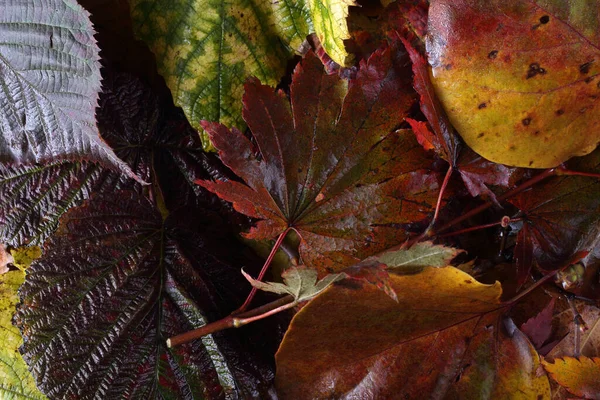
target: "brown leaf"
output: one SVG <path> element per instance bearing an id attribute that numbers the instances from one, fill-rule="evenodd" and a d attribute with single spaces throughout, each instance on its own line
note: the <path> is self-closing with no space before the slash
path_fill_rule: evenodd
<path id="1" fill-rule="evenodd" d="M 501 287 L 498 283 L 491 285 L 480 284 L 467 274 L 452 267 L 425 269 L 422 273 L 402 276 L 390 275 L 391 284 L 398 297 L 397 303 L 371 285 L 356 286 L 340 284 L 330 288 L 314 299 L 295 316 L 276 356 L 277 366 L 276 386 L 281 399 L 381 398 L 480 398 L 482 392 L 489 398 L 512 398 L 518 393 L 525 398 L 550 398 L 550 389 L 547 377 L 538 375 L 539 357 L 527 339 L 510 320 L 502 321 Z"/>

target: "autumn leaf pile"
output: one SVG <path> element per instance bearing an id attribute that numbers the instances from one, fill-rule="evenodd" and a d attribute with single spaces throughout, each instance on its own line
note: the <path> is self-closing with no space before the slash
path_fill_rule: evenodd
<path id="1" fill-rule="evenodd" d="M 600 6 L 597 2 L 448 0 L 348 1 L 217 2 L 210 0 L 32 0 L 30 4 L 0 0 L 0 85 L 0 344 L 0 397 L 47 399 L 410 399 L 433 398 L 472 399 L 600 399 L 600 154 L 597 104 L 600 97 Z"/>

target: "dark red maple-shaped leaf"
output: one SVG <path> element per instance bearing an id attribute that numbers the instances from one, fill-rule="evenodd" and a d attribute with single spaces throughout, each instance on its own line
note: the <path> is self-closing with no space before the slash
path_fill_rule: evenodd
<path id="1" fill-rule="evenodd" d="M 366 61 L 361 62 L 356 78 L 346 81 L 336 75 L 327 75 L 319 59 L 309 52 L 293 74 L 289 100 L 284 92 L 262 85 L 255 78 L 245 85 L 243 116 L 249 127 L 256 145 L 235 128 L 231 130 L 217 123 L 203 122 L 202 126 L 209 134 L 222 159 L 244 182 L 226 181 L 197 181 L 203 186 L 233 204 L 238 211 L 259 220 L 247 236 L 256 239 L 271 239 L 292 227 L 301 237 L 300 252 L 305 264 L 330 270 L 345 267 L 406 238 L 408 226 L 428 219 L 436 200 L 438 184 L 437 176 L 427 170 L 431 162 L 410 131 L 396 130 L 414 101 L 409 70 L 406 66 L 406 54 L 393 44 L 376 52 Z"/>
<path id="2" fill-rule="evenodd" d="M 556 269 L 563 262 L 579 251 L 589 251 L 594 247 L 600 223 L 600 196 L 598 196 L 600 185 L 598 179 L 579 176 L 557 176 L 541 183 L 532 188 L 517 195 L 508 201 L 520 209 L 523 220 L 523 228 L 519 231 L 514 252 L 519 272 L 519 282 L 525 282 L 533 264 L 547 270 Z M 600 171 L 600 151 L 596 151 L 588 156 L 571 161 L 567 166 L 572 170 L 593 173 Z"/>

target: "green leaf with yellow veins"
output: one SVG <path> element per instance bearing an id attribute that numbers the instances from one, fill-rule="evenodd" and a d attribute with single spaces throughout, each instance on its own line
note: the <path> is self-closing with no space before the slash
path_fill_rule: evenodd
<path id="1" fill-rule="evenodd" d="M 312 33 L 316 34 L 327 54 L 337 63 L 345 66 L 349 60 L 343 41 L 350 38 L 347 22 L 348 12 L 348 7 L 358 5 L 352 0 L 283 0 L 274 3 L 273 7 L 277 22 L 277 28 L 284 39 L 293 50 L 300 52 L 307 35 Z"/>
<path id="2" fill-rule="evenodd" d="M 306 38 L 311 32 L 315 32 L 311 15 L 311 11 L 305 0 L 282 0 L 273 3 L 273 10 L 276 21 L 276 27 L 280 35 L 287 44 L 296 52 L 301 53 Z"/>
<path id="3" fill-rule="evenodd" d="M 22 339 L 18 329 L 12 325 L 12 318 L 18 299 L 17 290 L 23 282 L 25 278 L 25 273 L 19 270 L 6 272 L 0 275 L 0 342 L 2 345 L 0 347 L 0 398 L 7 400 L 34 399 L 46 399 L 45 395 L 39 392 L 31 375 L 27 368 L 26 364 L 19 353 L 18 349 L 22 343 Z"/>
<path id="4" fill-rule="evenodd" d="M 346 20 L 348 15 L 348 7 L 358 5 L 352 0 L 308 0 L 313 20 L 313 24 L 317 35 L 328 55 L 340 65 L 345 65 L 348 54 L 345 49 L 343 40 L 351 38 L 350 37 Z"/>
<path id="5" fill-rule="evenodd" d="M 255 76 L 265 83 L 275 86 L 284 74 L 287 62 L 291 55 L 276 33 L 271 2 L 263 0 L 240 0 L 227 2 L 222 0 L 131 0 L 130 5 L 136 34 L 147 43 L 156 56 L 158 68 L 172 92 L 176 104 L 181 106 L 193 126 L 198 129 L 200 120 L 216 121 L 242 129 L 245 125 L 241 117 L 243 85 L 248 76 Z M 211 147 L 208 140 L 202 133 L 204 146 Z"/>
<path id="6" fill-rule="evenodd" d="M 600 76 L 599 1 L 532 0 L 528 1 L 432 0 L 430 4 L 427 48 L 436 91 L 452 122 L 467 144 L 478 153 L 491 161 L 516 166 L 538 168 L 554 167 L 573 156 L 586 154 L 592 151 L 600 139 Z"/>

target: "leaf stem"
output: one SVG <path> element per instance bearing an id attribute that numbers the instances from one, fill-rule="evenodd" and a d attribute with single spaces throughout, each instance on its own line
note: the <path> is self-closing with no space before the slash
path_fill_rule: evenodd
<path id="1" fill-rule="evenodd" d="M 459 230 L 446 233 L 445 234 L 437 235 L 438 238 L 449 237 L 458 235 L 474 231 L 496 226 L 504 224 L 502 220 L 497 222 L 475 226 Z M 523 219 L 519 218 L 509 219 L 509 223 L 521 221 Z"/>
<path id="2" fill-rule="evenodd" d="M 516 303 L 542 285 L 549 280 L 555 277 L 557 273 L 578 262 L 585 257 L 586 257 L 589 252 L 585 251 L 575 253 L 571 259 L 560 268 L 549 273 L 523 291 L 521 292 L 511 299 L 505 302 L 505 304 L 511 305 Z"/>
<path id="3" fill-rule="evenodd" d="M 194 330 L 183 333 L 167 339 L 166 343 L 169 348 L 189 342 L 202 337 L 225 329 L 236 328 L 243 326 L 254 321 L 262 319 L 292 307 L 298 303 L 294 301 L 293 296 L 288 295 L 250 311 L 237 315 L 239 316 L 230 315 L 220 320 L 205 325 Z"/>
<path id="4" fill-rule="evenodd" d="M 258 282 L 262 280 L 276 253 L 291 228 L 288 227 L 280 234 L 275 243 L 257 278 Z M 250 293 L 240 308 L 232 313 L 232 315 L 237 315 L 244 312 L 248 307 L 253 299 L 257 291 L 257 290 L 254 286 Z"/>
<path id="5" fill-rule="evenodd" d="M 525 190 L 543 180 L 557 174 L 556 168 L 552 168 L 546 170 L 511 190 L 498 197 L 496 201 L 500 202 L 509 198 Z M 459 223 L 468 219 L 493 206 L 496 203 L 489 201 L 481 205 L 458 217 L 439 228 L 428 232 L 425 237 L 435 236 L 445 231 Z"/>

